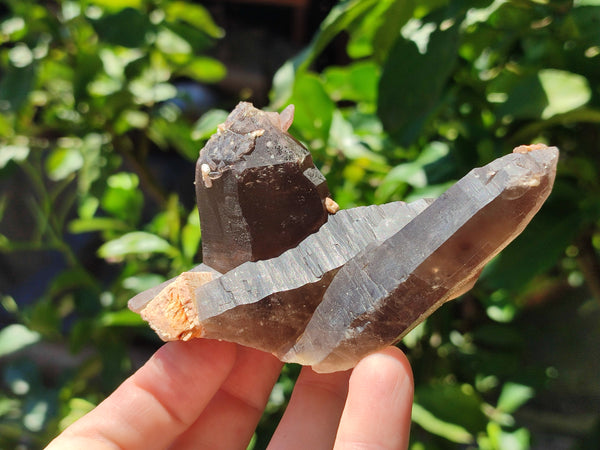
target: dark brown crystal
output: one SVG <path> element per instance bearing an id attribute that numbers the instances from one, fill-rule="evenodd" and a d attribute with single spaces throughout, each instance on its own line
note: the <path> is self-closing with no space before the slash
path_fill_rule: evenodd
<path id="1" fill-rule="evenodd" d="M 307 236 L 316 231 L 327 221 L 327 210 L 325 200 L 329 194 L 325 178 L 314 165 L 310 153 L 288 133 L 278 114 L 265 112 L 255 108 L 249 103 L 240 103 L 202 150 L 196 166 L 196 192 L 202 232 L 203 262 L 223 274 L 244 262 L 272 258 L 295 246 Z"/>

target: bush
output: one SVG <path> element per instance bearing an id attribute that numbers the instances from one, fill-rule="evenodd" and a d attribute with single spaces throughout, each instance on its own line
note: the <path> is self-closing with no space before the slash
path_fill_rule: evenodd
<path id="1" fill-rule="evenodd" d="M 600 114 L 600 5 L 594 1 L 556 2 L 348 0 L 336 4 L 305 51 L 281 67 L 273 81 L 271 108 L 278 109 L 295 102 L 297 115 L 290 132 L 307 144 L 327 178 L 335 200 L 343 207 L 438 195 L 473 166 L 482 165 L 523 143 L 545 142 L 562 148 L 559 172 L 552 197 L 520 238 L 489 265 L 475 289 L 427 320 L 402 341 L 413 363 L 416 386 L 412 441 L 416 448 L 452 448 L 467 444 L 489 449 L 530 447 L 530 433 L 513 414 L 554 376 L 544 367 L 522 367 L 525 333 L 519 320 L 534 301 L 544 303 L 563 286 L 577 287 L 585 281 L 596 298 L 600 300 L 598 147 Z M 62 263 L 40 295 L 29 305 L 4 293 L 1 303 L 14 321 L 0 332 L 0 354 L 7 362 L 2 368 L 6 389 L 0 398 L 0 446 L 37 448 L 94 406 L 132 371 L 131 350 L 155 348 L 159 343 L 139 317 L 126 309 L 127 298 L 193 265 L 201 238 L 197 214 L 190 199 L 180 199 L 155 170 L 156 155 L 180 154 L 191 183 L 197 151 L 226 113 L 210 110 L 197 120 L 183 113 L 184 99 L 176 84 L 181 79 L 210 84 L 224 76 L 223 64 L 205 55 L 213 42 L 224 34 L 201 5 L 184 1 L 65 1 L 42 6 L 31 0 L 10 0 L 0 27 L 0 140 L 0 174 L 4 181 L 25 176 L 31 188 L 26 210 L 35 225 L 32 235 L 18 239 L 4 231 L 0 243 L 4 253 L 53 252 Z M 298 368 L 290 365 L 283 372 L 259 427 L 253 445 L 263 447 L 289 397 Z M 29 361 L 27 350 L 68 347 L 76 363 L 53 375 Z M 22 208 L 24 191 L 1 193 L 0 214 L 7 216 L 13 208 Z M 328 65 L 323 55 L 333 41 L 345 43 L 345 65 Z"/>

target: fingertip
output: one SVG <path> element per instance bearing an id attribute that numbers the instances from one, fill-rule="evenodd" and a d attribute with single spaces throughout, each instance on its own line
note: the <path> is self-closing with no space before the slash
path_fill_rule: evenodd
<path id="1" fill-rule="evenodd" d="M 413 376 L 411 366 L 409 361 L 405 354 L 397 347 L 391 346 L 370 354 L 361 360 L 357 365 L 354 370 L 375 370 L 379 372 L 383 370 L 390 370 L 395 376 L 406 377 L 410 382 L 411 387 L 413 383 Z"/>
<path id="2" fill-rule="evenodd" d="M 400 350 L 393 346 L 370 354 L 360 361 L 354 369 L 350 378 L 349 393 L 336 440 L 336 448 L 352 448 L 358 445 L 370 445 L 383 448 L 406 448 L 408 442 L 413 395 L 413 383 L 412 372 L 408 359 Z"/>

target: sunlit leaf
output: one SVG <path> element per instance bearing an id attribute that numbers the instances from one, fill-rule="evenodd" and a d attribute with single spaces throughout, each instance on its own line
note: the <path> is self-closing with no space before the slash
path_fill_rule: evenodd
<path id="1" fill-rule="evenodd" d="M 149 273 L 145 273 L 128 277 L 123 280 L 123 287 L 132 291 L 138 293 L 151 288 L 165 281 L 165 277 L 161 275 Z"/>
<path id="2" fill-rule="evenodd" d="M 330 130 L 328 145 L 343 153 L 348 158 L 352 160 L 364 159 L 368 162 L 372 169 L 376 169 L 375 165 L 381 165 L 385 164 L 385 159 L 381 156 L 371 151 L 360 141 L 359 137 L 355 134 L 351 124 L 343 117 L 339 110 L 334 110 Z"/>
<path id="3" fill-rule="evenodd" d="M 177 95 L 177 90 L 175 86 L 170 83 L 165 82 L 161 83 L 155 83 L 147 79 L 138 79 L 132 81 L 129 85 L 129 90 L 135 97 L 136 102 L 142 104 L 152 104 L 175 98 Z"/>
<path id="4" fill-rule="evenodd" d="M 126 234 L 118 238 L 106 242 L 97 250 L 100 257 L 109 259 L 122 257 L 127 255 L 134 254 L 164 253 L 171 254 L 176 250 L 165 240 L 157 235 L 141 231 L 134 231 Z"/>
<path id="5" fill-rule="evenodd" d="M 182 253 L 187 260 L 191 262 L 197 253 L 201 239 L 201 234 L 199 216 L 197 211 L 193 211 L 189 214 L 187 222 L 182 229 L 181 241 Z"/>
<path id="6" fill-rule="evenodd" d="M 46 169 L 50 178 L 55 181 L 64 179 L 76 172 L 83 166 L 84 162 L 83 157 L 77 149 L 73 148 L 56 148 L 50 155 L 46 161 Z"/>
<path id="7" fill-rule="evenodd" d="M 10 17 L 0 23 L 0 31 L 7 39 L 12 40 L 20 39 L 26 30 L 26 25 L 24 19 L 21 17 Z"/>
<path id="8" fill-rule="evenodd" d="M 181 21 L 186 22 L 214 38 L 219 38 L 223 37 L 224 33 L 223 29 L 218 26 L 213 20 L 210 14 L 205 7 L 199 4 L 194 4 L 182 1 L 175 1 L 167 3 L 165 10 L 169 21 Z"/>
<path id="9" fill-rule="evenodd" d="M 89 218 L 72 220 L 69 224 L 69 231 L 72 233 L 83 233 L 99 231 L 125 231 L 130 228 L 127 224 L 120 220 L 106 217 L 93 217 Z"/>
<path id="10" fill-rule="evenodd" d="M 584 105 L 591 99 L 591 91 L 586 78 L 580 75 L 559 70 L 550 69 L 540 70 L 538 75 L 541 85 L 546 95 L 548 104 L 542 113 L 542 118 L 546 119 L 557 114 L 565 113 Z"/>
<path id="11" fill-rule="evenodd" d="M 158 33 L 156 39 L 156 46 L 163 52 L 169 54 L 191 54 L 192 48 L 188 42 L 180 36 L 167 28 L 162 28 Z"/>
<path id="12" fill-rule="evenodd" d="M 393 0 L 379 1 L 365 17 L 352 27 L 351 36 L 347 51 L 350 56 L 354 58 L 362 58 L 373 54 L 378 61 L 384 61 L 389 49 L 399 35 L 401 28 L 412 16 L 415 6 L 416 1 L 412 0 L 395 1 Z"/>
<path id="13" fill-rule="evenodd" d="M 0 356 L 4 356 L 22 349 L 39 341 L 41 337 L 39 333 L 32 331 L 23 325 L 19 324 L 11 324 L 0 330 Z"/>
<path id="14" fill-rule="evenodd" d="M 49 392 L 45 392 L 31 397 L 28 397 L 25 403 L 25 409 L 23 417 L 23 424 L 28 431 L 37 432 L 42 430 L 49 419 L 55 412 L 57 398 Z"/>
<path id="15" fill-rule="evenodd" d="M 439 160 L 448 154 L 449 150 L 448 145 L 442 142 L 432 142 L 424 149 L 416 160 L 401 164 L 393 168 L 385 177 L 376 192 L 376 198 L 378 202 L 387 201 L 398 187 L 400 185 L 405 183 L 415 188 L 425 188 L 428 183 L 425 166 Z"/>
<path id="16" fill-rule="evenodd" d="M 228 115 L 228 112 L 223 110 L 210 110 L 202 115 L 198 121 L 194 125 L 192 131 L 192 138 L 195 140 L 204 140 L 210 138 L 210 136 L 216 132 L 218 125 L 224 122 Z"/>
<path id="17" fill-rule="evenodd" d="M 122 172 L 114 174 L 107 178 L 107 186 L 101 199 L 100 203 L 102 208 L 107 212 L 124 222 L 130 224 L 135 224 L 139 217 L 143 203 L 143 195 L 137 187 L 139 182 L 137 175 L 127 172 Z"/>
<path id="18" fill-rule="evenodd" d="M 0 146 L 0 169 L 4 168 L 7 164 L 11 161 L 19 162 L 25 160 L 29 154 L 29 147 L 25 146 L 17 145 L 7 145 L 3 146 Z"/>
<path id="19" fill-rule="evenodd" d="M 302 139 L 312 142 L 313 147 L 323 146 L 327 142 L 334 109 L 335 105 L 325 91 L 321 79 L 315 75 L 306 73 L 298 77 L 294 86 L 293 95 L 289 102 L 295 104 L 295 114 L 292 129 L 302 132 Z"/>
<path id="20" fill-rule="evenodd" d="M 274 108 L 279 109 L 285 106 L 293 92 L 297 70 L 303 72 L 326 47 L 334 37 L 347 28 L 351 23 L 359 18 L 377 4 L 379 0 L 347 0 L 336 4 L 322 23 L 317 33 L 313 38 L 309 46 L 294 58 L 283 65 L 275 75 L 273 81 L 273 89 L 271 93 L 271 101 Z"/>
<path id="21" fill-rule="evenodd" d="M 506 413 L 513 413 L 529 400 L 534 397 L 535 393 L 534 389 L 529 386 L 527 386 L 520 384 L 508 382 L 504 384 L 497 404 L 498 409 Z"/>
<path id="22" fill-rule="evenodd" d="M 105 327 L 122 326 L 140 326 L 146 323 L 139 314 L 133 312 L 128 309 L 124 309 L 119 311 L 112 311 L 106 312 L 101 315 L 99 319 L 100 324 Z"/>
<path id="23" fill-rule="evenodd" d="M 71 398 L 68 402 L 68 411 L 66 415 L 61 419 L 59 425 L 59 429 L 62 431 L 89 412 L 97 406 L 83 398 Z"/>
<path id="24" fill-rule="evenodd" d="M 177 70 L 176 74 L 186 76 L 200 82 L 213 83 L 221 80 L 226 74 L 226 68 L 222 63 L 215 59 L 208 57 L 196 57 L 181 68 Z"/>
<path id="25" fill-rule="evenodd" d="M 377 86 L 379 79 L 380 71 L 378 66 L 371 62 L 361 62 L 345 67 L 330 67 L 324 73 L 324 85 L 331 98 L 337 101 L 343 100 L 373 102 L 376 100 L 377 92 Z"/>
<path id="26" fill-rule="evenodd" d="M 468 444 L 474 441 L 473 435 L 461 426 L 448 422 L 439 419 L 416 402 L 412 406 L 412 421 L 431 433 L 445 438 L 452 442 L 463 444 Z"/>

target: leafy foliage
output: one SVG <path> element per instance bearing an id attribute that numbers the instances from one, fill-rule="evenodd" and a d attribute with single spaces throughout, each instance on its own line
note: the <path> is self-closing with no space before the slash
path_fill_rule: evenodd
<path id="1" fill-rule="evenodd" d="M 192 265 L 200 243 L 199 221 L 194 207 L 184 206 L 156 180 L 149 156 L 153 148 L 178 153 L 193 164 L 200 145 L 192 139 L 193 119 L 183 114 L 180 105 L 185 103 L 184 92 L 179 92 L 176 83 L 182 79 L 208 84 L 219 80 L 226 74 L 223 64 L 205 54 L 214 41 L 224 35 L 203 6 L 179 1 L 63 1 L 41 6 L 38 1 L 7 1 L 8 11 L 0 26 L 0 56 L 2 77 L 0 83 L 0 173 L 4 178 L 12 175 L 18 165 L 28 178 L 33 190 L 28 205 L 35 224 L 32 235 L 20 240 L 0 235 L 2 252 L 54 251 L 63 267 L 33 305 L 20 305 L 4 293 L 3 305 L 21 324 L 10 325 L 0 333 L 0 348 L 3 355 L 35 343 L 57 343 L 84 357 L 76 357 L 64 374 L 47 384 L 41 382 L 41 369 L 18 358 L 4 368 L 4 382 L 10 389 L 0 397 L 0 448 L 18 443 L 35 449 L 97 403 L 123 380 L 132 367 L 124 344 L 136 335 L 146 335 L 140 318 L 126 309 L 127 298 Z M 118 264 L 118 270 L 107 275 L 96 260 L 83 252 L 74 235 L 95 246 L 97 258 Z M 18 208 L 26 192 L 2 192 L 3 208 Z"/>
<path id="2" fill-rule="evenodd" d="M 296 117 L 290 132 L 307 144 L 327 178 L 335 200 L 343 207 L 438 195 L 473 166 L 482 165 L 523 143 L 544 142 L 561 147 L 559 175 L 551 198 L 521 237 L 487 267 L 475 289 L 459 302 L 447 305 L 403 339 L 414 368 L 416 386 L 412 448 L 449 448 L 473 444 L 485 449 L 529 448 L 531 435 L 514 414 L 549 381 L 546 368 L 520 367 L 525 338 L 517 320 L 534 300 L 540 302 L 565 285 L 580 286 L 585 280 L 593 294 L 600 299 L 600 197 L 598 149 L 600 110 L 600 3 L 591 0 L 543 2 L 490 0 L 345 0 L 335 5 L 308 46 L 275 74 L 271 100 L 274 109 L 296 103 Z M 0 176 L 10 176 L 17 166 L 28 176 L 36 194 L 28 206 L 37 226 L 31 238 L 20 241 L 0 235 L 2 251 L 51 250 L 59 252 L 67 263 L 36 302 L 24 308 L 5 295 L 1 304 L 19 321 L 0 332 L 0 353 L 15 353 L 22 345 L 52 342 L 68 345 L 85 362 L 44 386 L 38 368 L 17 357 L 2 369 L 7 392 L 0 397 L 0 445 L 39 446 L 100 401 L 132 369 L 124 342 L 153 339 L 138 317 L 124 309 L 127 298 L 192 265 L 201 239 L 197 215 L 153 178 L 146 159 L 151 147 L 175 152 L 193 162 L 201 144 L 224 118 L 224 111 L 208 111 L 195 124 L 180 111 L 176 81 L 180 76 L 207 84 L 225 75 L 223 65 L 205 55 L 210 43 L 224 34 L 202 6 L 182 1 L 107 0 L 63 1 L 46 8 L 32 1 L 10 0 L 9 11 L 0 26 L 0 140 Z M 252 445 L 263 447 L 288 399 L 298 368 L 285 367 Z M 111 264 L 110 274 L 92 272 L 70 242 L 69 236 L 94 232 L 97 257 Z M 333 41 L 345 43 L 344 65 L 323 64 Z M 0 212 L 16 200 L 4 192 Z"/>

